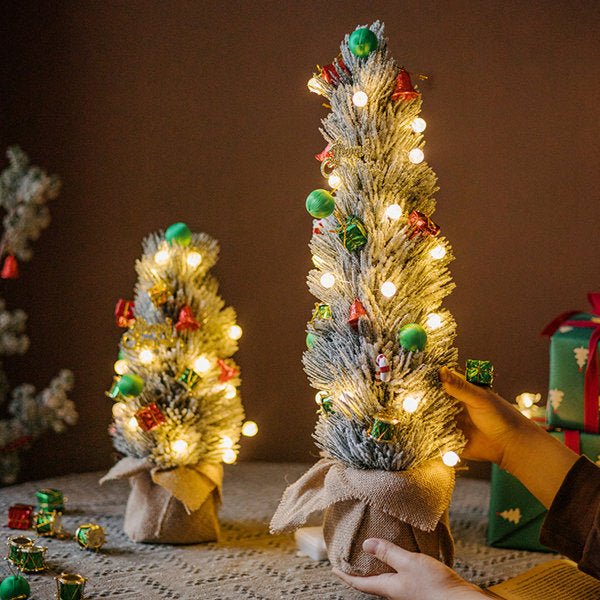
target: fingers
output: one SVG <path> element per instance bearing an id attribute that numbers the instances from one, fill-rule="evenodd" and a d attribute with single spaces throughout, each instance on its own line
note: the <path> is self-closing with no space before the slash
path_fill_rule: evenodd
<path id="1" fill-rule="evenodd" d="M 349 575 L 336 568 L 332 568 L 333 573 L 349 585 L 360 591 L 369 594 L 387 597 L 393 592 L 398 592 L 392 578 L 396 574 L 389 573 L 373 576 L 368 576 L 364 577 L 360 576 Z"/>
<path id="2" fill-rule="evenodd" d="M 480 387 L 467 382 L 464 377 L 446 367 L 442 367 L 439 371 L 439 376 L 445 391 L 465 404 L 470 407 L 479 407 L 489 403 L 490 397 L 489 391 L 485 388 Z"/>
<path id="3" fill-rule="evenodd" d="M 405 567 L 413 554 L 406 550 L 397 546 L 391 542 L 383 539 L 371 538 L 364 541 L 363 546 L 364 551 L 375 556 L 379 560 L 390 566 L 397 571 Z"/>

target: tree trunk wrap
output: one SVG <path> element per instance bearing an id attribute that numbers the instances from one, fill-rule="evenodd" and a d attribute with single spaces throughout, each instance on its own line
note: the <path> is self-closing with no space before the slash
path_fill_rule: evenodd
<path id="1" fill-rule="evenodd" d="M 431 461 L 415 469 L 398 472 L 378 470 L 362 470 L 349 467 L 336 460 L 323 458 L 296 482 L 288 487 L 271 522 L 272 533 L 296 529 L 304 524 L 313 511 L 324 510 L 324 535 L 331 564 L 348 574 L 373 575 L 392 571 L 392 569 L 361 549 L 364 540 L 374 537 L 386 539 L 408 550 L 422 552 L 452 565 L 454 558 L 454 546 L 449 527 L 448 513 L 454 482 L 454 470 L 446 466 L 440 461 Z"/>
<path id="2" fill-rule="evenodd" d="M 220 464 L 205 463 L 192 466 L 182 466 L 167 470 L 160 470 L 149 461 L 128 457 L 121 460 L 101 479 L 101 483 L 111 480 L 129 478 L 131 488 L 125 514 L 124 530 L 133 541 L 138 542 L 184 544 L 217 541 L 219 535 L 218 508 L 221 502 L 221 493 L 223 470 Z"/>

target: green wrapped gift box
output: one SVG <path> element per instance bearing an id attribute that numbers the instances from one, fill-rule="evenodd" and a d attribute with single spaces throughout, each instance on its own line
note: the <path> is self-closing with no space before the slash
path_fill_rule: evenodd
<path id="1" fill-rule="evenodd" d="M 568 317 L 564 324 L 560 325 L 550 339 L 550 366 L 549 389 L 547 408 L 547 422 L 549 427 L 584 430 L 584 390 L 590 338 L 594 331 L 594 327 L 579 327 L 568 324 L 569 322 L 580 321 L 600 322 L 600 318 L 596 315 L 587 313 L 579 313 Z"/>
<path id="2" fill-rule="evenodd" d="M 543 505 L 534 497 L 521 482 L 505 470 L 500 469 L 497 465 L 492 465 L 491 490 L 488 518 L 487 543 L 495 547 L 535 551 L 552 551 L 539 543 L 540 530 L 547 512 Z M 555 431 L 550 434 L 564 442 L 566 433 L 568 446 L 586 456 L 594 462 L 600 464 L 600 435 L 581 433 L 577 431 Z"/>

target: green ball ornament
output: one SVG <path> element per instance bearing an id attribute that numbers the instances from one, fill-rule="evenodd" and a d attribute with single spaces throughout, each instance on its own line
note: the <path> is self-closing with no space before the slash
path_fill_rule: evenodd
<path id="1" fill-rule="evenodd" d="M 315 340 L 317 336 L 316 335 L 312 333 L 308 333 L 306 337 L 306 344 L 307 348 L 312 349 L 314 345 L 314 340 Z"/>
<path id="2" fill-rule="evenodd" d="M 192 233 L 188 226 L 184 223 L 179 222 L 174 224 L 167 228 L 165 234 L 165 238 L 171 245 L 175 242 L 187 247 L 190 243 L 192 238 Z"/>
<path id="3" fill-rule="evenodd" d="M 139 376 L 131 372 L 120 377 L 117 383 L 119 393 L 124 396 L 129 397 L 136 397 L 141 393 L 144 387 L 143 379 Z"/>
<path id="4" fill-rule="evenodd" d="M 335 201 L 332 195 L 327 191 L 323 189 L 318 189 L 311 192 L 306 199 L 306 208 L 310 215 L 316 218 L 322 218 L 327 217 L 332 214 L 335 208 Z"/>
<path id="5" fill-rule="evenodd" d="M 18 598 L 28 598 L 30 594 L 30 586 L 27 580 L 22 576 L 17 576 L 11 575 L 0 582 L 0 596 L 1 600 L 14 600 Z"/>
<path id="6" fill-rule="evenodd" d="M 427 335 L 423 327 L 418 324 L 408 324 L 401 328 L 398 333 L 398 339 L 401 346 L 405 349 L 412 352 L 419 350 L 422 351 L 426 345 L 427 339 Z"/>
<path id="7" fill-rule="evenodd" d="M 352 33 L 349 38 L 349 50 L 356 56 L 362 58 L 367 57 L 369 53 L 377 49 L 378 45 L 377 35 L 367 28 L 361 28 Z"/>

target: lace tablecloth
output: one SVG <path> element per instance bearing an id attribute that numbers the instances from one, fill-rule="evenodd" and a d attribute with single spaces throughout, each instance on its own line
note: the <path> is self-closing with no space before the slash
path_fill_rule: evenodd
<path id="1" fill-rule="evenodd" d="M 0 509 L 6 516 L 9 505 L 20 502 L 35 504 L 35 491 L 47 487 L 60 489 L 69 499 L 63 520 L 64 528 L 72 532 L 81 524 L 91 522 L 106 527 L 107 542 L 98 553 L 81 549 L 74 540 L 43 538 L 43 545 L 48 547 L 48 571 L 28 576 L 33 600 L 48 600 L 56 597 L 55 576 L 63 572 L 79 573 L 87 578 L 86 599 L 110 598 L 116 600 L 199 600 L 260 599 L 277 600 L 291 598 L 327 600 L 356 600 L 370 597 L 349 588 L 334 576 L 327 561 L 317 562 L 305 557 L 298 556 L 292 534 L 272 536 L 268 532 L 268 524 L 285 486 L 298 478 L 309 466 L 300 464 L 260 463 L 243 463 L 225 467 L 224 502 L 221 512 L 222 540 L 218 543 L 188 546 L 135 544 L 122 531 L 123 515 L 129 487 L 127 482 L 111 482 L 100 487 L 98 481 L 102 473 L 77 474 L 21 484 L 0 490 Z M 536 564 L 551 559 L 554 555 L 488 548 L 484 543 L 490 482 L 480 480 L 458 479 L 450 513 L 456 544 L 455 570 L 462 576 L 479 585 L 490 585 L 511 577 Z M 18 535 L 23 532 L 2 527 L 5 537 Z M 8 566 L 3 566 L 2 576 L 9 575 Z"/>

